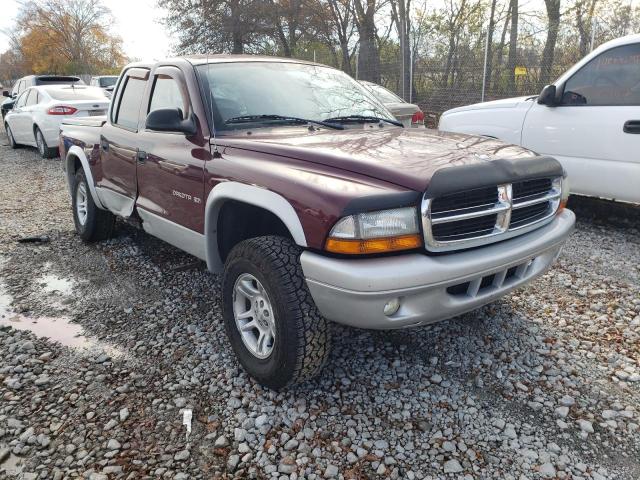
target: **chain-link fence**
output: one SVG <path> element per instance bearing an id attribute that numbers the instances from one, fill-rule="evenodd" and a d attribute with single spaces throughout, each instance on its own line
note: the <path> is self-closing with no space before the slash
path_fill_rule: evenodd
<path id="1" fill-rule="evenodd" d="M 419 38 L 408 36 L 410 47 L 403 63 L 399 42 L 392 40 L 379 43 L 378 58 L 363 62 L 356 47 L 348 72 L 356 78 L 380 83 L 406 101 L 420 105 L 431 125 L 435 125 L 440 114 L 447 109 L 478 102 L 518 96 L 537 95 L 546 84 L 551 83 L 592 50 L 606 41 L 638 31 L 638 18 L 632 18 L 631 11 L 637 16 L 638 0 L 622 3 L 617 10 L 613 8 L 608 16 L 585 16 L 574 10 L 564 11 L 557 21 L 548 20 L 543 12 L 533 21 L 525 22 L 526 16 L 521 16 L 519 28 L 508 12 L 490 22 L 484 19 L 479 26 L 452 26 L 440 32 L 415 33 Z M 294 56 L 307 60 L 312 60 L 342 68 L 333 54 L 325 49 L 314 50 L 308 49 Z"/>

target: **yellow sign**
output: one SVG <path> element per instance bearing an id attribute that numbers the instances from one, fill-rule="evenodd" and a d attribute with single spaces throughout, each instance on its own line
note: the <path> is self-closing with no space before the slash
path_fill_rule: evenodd
<path id="1" fill-rule="evenodd" d="M 516 76 L 525 76 L 527 73 L 527 69 L 526 67 L 516 66 L 514 70 L 515 77 Z"/>

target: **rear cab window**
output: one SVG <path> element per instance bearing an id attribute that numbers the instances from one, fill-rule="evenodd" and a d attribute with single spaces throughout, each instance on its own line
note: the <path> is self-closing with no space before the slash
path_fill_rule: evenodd
<path id="1" fill-rule="evenodd" d="M 125 78 L 121 81 L 116 94 L 117 97 L 112 108 L 110 120 L 113 125 L 134 131 L 137 131 L 141 106 L 148 80 L 149 70 L 141 68 L 131 68 L 124 74 Z"/>

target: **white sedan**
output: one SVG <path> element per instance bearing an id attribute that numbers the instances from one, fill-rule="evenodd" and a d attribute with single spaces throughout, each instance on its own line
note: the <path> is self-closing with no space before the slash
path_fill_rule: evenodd
<path id="1" fill-rule="evenodd" d="M 553 84 L 545 87 L 540 95 L 493 101 L 452 109 L 442 115 L 439 126 L 440 130 L 475 134 L 497 138 L 506 142 L 520 145 L 542 154 L 551 155 L 561 162 L 568 174 L 571 193 L 636 203 L 640 203 L 640 34 L 634 34 L 605 43 L 572 67 Z"/>
<path id="2" fill-rule="evenodd" d="M 106 114 L 109 104 L 109 100 L 100 87 L 94 87 L 70 85 L 48 85 L 31 87 L 20 94 L 13 108 L 5 117 L 5 128 L 11 148 L 15 148 L 19 145 L 36 146 L 43 158 L 51 158 L 57 155 L 58 148 L 59 128 L 62 121 L 70 117 L 102 116 Z"/>

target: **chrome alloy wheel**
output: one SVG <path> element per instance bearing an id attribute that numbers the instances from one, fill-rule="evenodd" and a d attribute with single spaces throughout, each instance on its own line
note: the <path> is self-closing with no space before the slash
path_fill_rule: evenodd
<path id="1" fill-rule="evenodd" d="M 275 320 L 272 305 L 265 289 L 256 277 L 245 272 L 237 278 L 234 286 L 233 297 L 233 310 L 235 322 L 245 347 L 257 358 L 265 359 L 272 353 L 275 343 Z"/>
<path id="2" fill-rule="evenodd" d="M 88 199 L 86 183 L 80 182 L 77 187 L 76 192 L 76 212 L 79 223 L 83 226 L 86 224 L 87 219 Z"/>

